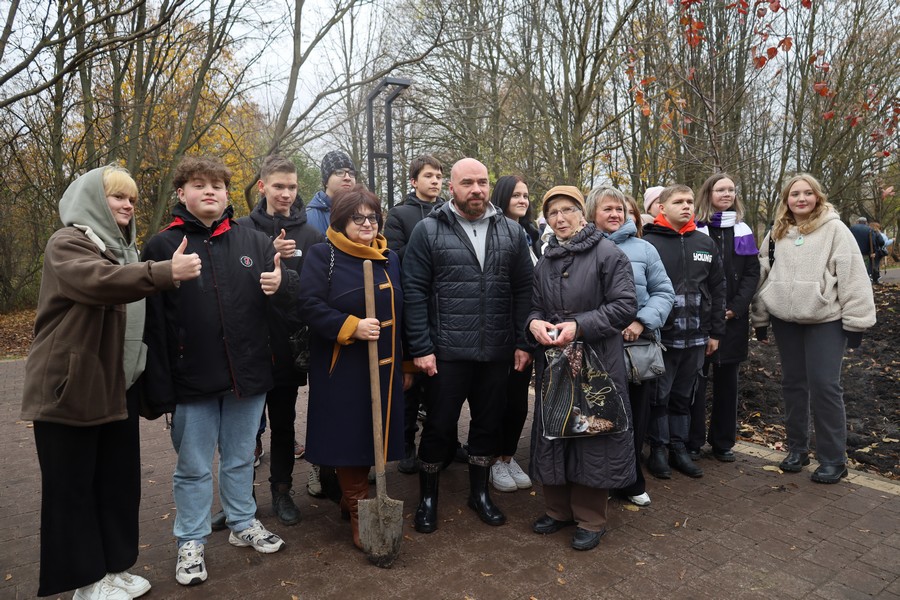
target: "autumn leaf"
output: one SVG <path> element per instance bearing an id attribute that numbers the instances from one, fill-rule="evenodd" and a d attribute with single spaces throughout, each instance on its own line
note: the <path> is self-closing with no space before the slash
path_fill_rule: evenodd
<path id="1" fill-rule="evenodd" d="M 812 4 L 812 0 L 801 0 L 800 5 L 805 8 L 810 9 Z"/>
<path id="2" fill-rule="evenodd" d="M 632 504 L 627 504 L 622 507 L 626 510 L 634 512 L 638 512 L 639 508 L 636 506 Z"/>
<path id="3" fill-rule="evenodd" d="M 768 61 L 767 57 L 763 56 L 758 56 L 753 59 L 754 66 L 758 69 L 760 69 L 764 67 Z"/>
<path id="4" fill-rule="evenodd" d="M 779 41 L 779 45 L 786 52 L 791 50 L 792 46 L 792 37 L 788 36 Z"/>
<path id="5" fill-rule="evenodd" d="M 562 572 L 564 571 L 564 567 L 562 564 L 558 564 L 556 568 L 556 569 L 558 572 Z"/>
<path id="6" fill-rule="evenodd" d="M 766 465 L 762 467 L 763 470 L 768 471 L 776 472 L 783 475 L 783 471 L 778 467 L 774 465 Z"/>
<path id="7" fill-rule="evenodd" d="M 825 97 L 829 95 L 829 90 L 828 86 L 826 82 L 822 82 L 820 81 L 813 84 L 813 90 L 821 96 Z"/>
<path id="8" fill-rule="evenodd" d="M 835 113 L 834 109 L 829 111 L 825 112 L 822 116 L 824 120 L 829 120 L 835 117 Z"/>
<path id="9" fill-rule="evenodd" d="M 777 48 L 775 47 L 769 47 L 766 52 L 767 57 L 771 60 L 772 59 L 777 55 Z"/>

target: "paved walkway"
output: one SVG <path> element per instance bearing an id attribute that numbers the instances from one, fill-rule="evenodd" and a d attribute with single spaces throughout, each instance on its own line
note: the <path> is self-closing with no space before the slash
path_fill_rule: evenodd
<path id="1" fill-rule="evenodd" d="M 854 471 L 846 481 L 832 487 L 811 483 L 808 474 L 783 474 L 764 468 L 784 456 L 757 446 L 738 444 L 738 462 L 727 464 L 707 458 L 700 461 L 707 474 L 698 481 L 675 474 L 672 480 L 648 482 L 653 505 L 639 510 L 611 500 L 609 531 L 595 551 L 579 553 L 569 549 L 570 529 L 547 537 L 531 533 L 530 522 L 543 512 L 540 490 L 494 495 L 510 520 L 504 527 L 492 528 L 480 523 L 465 503 L 468 484 L 465 465 L 455 464 L 441 476 L 440 530 L 428 536 L 415 533 L 411 521 L 418 494 L 417 477 L 400 475 L 389 465 L 388 495 L 405 502 L 406 530 L 400 557 L 391 570 L 375 569 L 351 544 L 348 524 L 340 520 L 337 506 L 305 495 L 307 464 L 299 460 L 295 469 L 296 497 L 305 519 L 296 527 L 283 527 L 273 518 L 270 503 L 267 456 L 258 472 L 261 519 L 288 542 L 283 552 L 268 556 L 228 545 L 226 532 L 213 533 L 207 546 L 208 581 L 197 588 L 183 588 L 174 581 L 175 545 L 170 531 L 175 511 L 170 484 L 174 455 L 163 420 L 142 423 L 143 500 L 141 514 L 141 554 L 135 569 L 155 586 L 146 598 L 221 599 L 475 599 L 678 599 L 861 598 L 900 599 L 900 484 Z M 0 491 L 0 600 L 34 597 L 37 587 L 40 482 L 31 428 L 18 419 L 24 361 L 0 362 Z M 519 461 L 525 465 L 529 450 L 526 438 L 520 446 Z"/>

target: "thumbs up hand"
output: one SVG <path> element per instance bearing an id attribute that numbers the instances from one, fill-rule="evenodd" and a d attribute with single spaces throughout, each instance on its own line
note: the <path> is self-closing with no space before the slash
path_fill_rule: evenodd
<path id="1" fill-rule="evenodd" d="M 263 292 L 267 295 L 273 295 L 279 289 L 282 278 L 281 267 L 281 255 L 276 253 L 274 257 L 274 270 L 270 272 L 262 272 L 260 279 L 260 284 Z"/>
<path id="2" fill-rule="evenodd" d="M 172 274 L 174 282 L 187 281 L 199 277 L 201 270 L 201 260 L 197 253 L 184 254 L 188 243 L 186 236 L 184 236 L 182 242 L 175 251 L 172 257 Z"/>
<path id="3" fill-rule="evenodd" d="M 280 254 L 283 259 L 292 258 L 296 249 L 296 240 L 286 239 L 286 231 L 282 228 L 278 237 L 274 238 L 273 243 L 276 253 Z"/>

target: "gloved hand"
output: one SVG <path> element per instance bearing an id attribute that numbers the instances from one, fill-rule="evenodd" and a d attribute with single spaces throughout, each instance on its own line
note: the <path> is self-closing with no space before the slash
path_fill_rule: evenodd
<path id="1" fill-rule="evenodd" d="M 768 327 L 756 327 L 755 330 L 755 336 L 758 341 L 768 341 Z"/>
<path id="2" fill-rule="evenodd" d="M 857 348 L 861 345 L 862 337 L 862 332 L 855 332 L 844 330 L 843 332 L 847 339 L 847 348 L 853 349 Z"/>

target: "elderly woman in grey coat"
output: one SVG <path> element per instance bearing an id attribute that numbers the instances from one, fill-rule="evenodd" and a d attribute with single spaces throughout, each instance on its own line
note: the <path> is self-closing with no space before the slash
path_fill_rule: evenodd
<path id="1" fill-rule="evenodd" d="M 632 269 L 626 255 L 585 219 L 583 195 L 574 186 L 555 186 L 543 198 L 543 213 L 553 234 L 535 271 L 532 306 L 527 322 L 528 333 L 543 347 L 563 347 L 578 338 L 598 354 L 620 394 L 627 396 L 627 378 L 623 355 L 622 331 L 637 317 L 637 303 Z M 575 550 L 589 550 L 596 547 L 605 531 L 608 489 L 628 487 L 635 479 L 635 457 L 631 430 L 590 437 L 547 439 L 542 429 L 542 377 L 546 359 L 542 348 L 536 352 L 537 396 L 532 436 L 531 477 L 542 485 L 547 512 L 533 523 L 533 532 L 541 534 L 554 533 L 567 526 L 578 525 L 571 544 Z"/>

